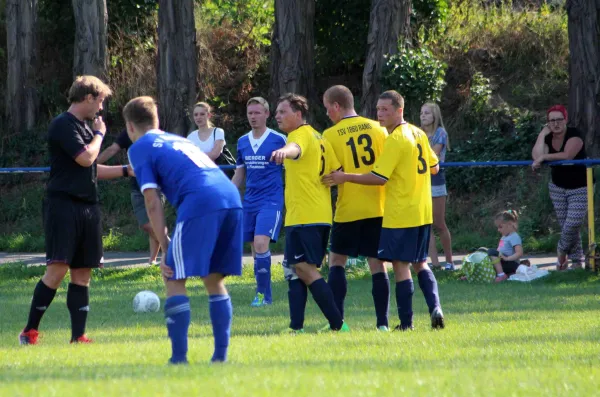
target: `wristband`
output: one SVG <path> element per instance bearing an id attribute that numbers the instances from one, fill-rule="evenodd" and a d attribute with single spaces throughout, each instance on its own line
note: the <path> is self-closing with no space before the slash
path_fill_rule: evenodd
<path id="1" fill-rule="evenodd" d="M 123 165 L 122 167 L 123 177 L 128 177 L 129 175 L 128 171 L 128 167 L 127 165 Z"/>
<path id="2" fill-rule="evenodd" d="M 103 139 L 104 137 L 104 133 L 103 133 L 100 131 L 97 130 L 92 133 L 95 135 L 100 135 Z"/>

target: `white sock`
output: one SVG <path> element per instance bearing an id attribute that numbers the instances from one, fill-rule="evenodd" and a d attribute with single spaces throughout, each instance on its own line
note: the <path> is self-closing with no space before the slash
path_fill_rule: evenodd
<path id="1" fill-rule="evenodd" d="M 497 277 L 501 277 L 505 276 L 505 274 L 503 271 L 501 274 L 500 272 L 497 276 Z"/>

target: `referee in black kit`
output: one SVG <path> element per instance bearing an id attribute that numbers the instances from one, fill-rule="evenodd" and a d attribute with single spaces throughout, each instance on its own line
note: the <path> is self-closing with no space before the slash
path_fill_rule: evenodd
<path id="1" fill-rule="evenodd" d="M 48 132 L 48 147 L 50 158 L 50 172 L 43 207 L 46 255 L 46 272 L 34 289 L 27 325 L 19 336 L 20 345 L 37 344 L 39 324 L 43 315 L 51 303 L 68 270 L 71 277 L 66 300 L 71 319 L 71 343 L 91 343 L 85 334 L 86 321 L 89 308 L 89 286 L 92 269 L 102 266 L 103 257 L 101 217 L 98 201 L 97 179 L 110 179 L 129 176 L 132 170 L 127 166 L 105 166 L 95 164 L 107 129 L 101 117 L 95 117 L 103 108 L 103 100 L 112 94 L 111 89 L 99 79 L 93 76 L 78 76 L 69 90 L 69 109 L 52 120 Z M 87 123 L 92 121 L 92 129 Z"/>

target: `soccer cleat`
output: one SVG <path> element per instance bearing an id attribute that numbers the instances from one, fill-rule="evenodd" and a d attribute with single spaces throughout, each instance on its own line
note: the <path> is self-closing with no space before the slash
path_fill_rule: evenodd
<path id="1" fill-rule="evenodd" d="M 189 364 L 187 360 L 179 361 L 173 361 L 172 358 L 168 360 L 168 365 L 187 365 Z"/>
<path id="2" fill-rule="evenodd" d="M 76 343 L 81 343 L 86 344 L 93 343 L 93 340 L 89 338 L 85 335 L 85 334 L 81 336 L 74 340 L 72 339 L 70 342 L 71 344 Z"/>
<path id="3" fill-rule="evenodd" d="M 445 270 L 450 271 L 454 271 L 455 269 L 455 267 L 453 263 L 447 263 L 444 268 Z"/>
<path id="4" fill-rule="evenodd" d="M 266 303 L 264 298 L 264 294 L 260 293 L 257 293 L 254 299 L 251 304 L 251 307 L 260 307 L 265 305 L 269 303 Z"/>
<path id="5" fill-rule="evenodd" d="M 384 332 L 389 332 L 390 330 L 388 326 L 381 325 L 383 326 L 377 326 L 377 331 Z"/>
<path id="6" fill-rule="evenodd" d="M 394 331 L 402 331 L 400 332 L 410 331 L 414 330 L 414 326 L 413 325 L 407 326 L 397 325 L 394 329 Z"/>
<path id="7" fill-rule="evenodd" d="M 288 328 L 287 330 L 283 331 L 284 334 L 295 335 L 299 334 L 303 334 L 305 332 L 303 328 L 299 329 Z"/>
<path id="8" fill-rule="evenodd" d="M 39 332 L 38 331 L 34 329 L 30 329 L 28 332 L 22 331 L 19 336 L 19 341 L 20 345 L 34 345 L 38 343 Z"/>
<path id="9" fill-rule="evenodd" d="M 433 329 L 443 329 L 445 326 L 443 313 L 440 307 L 438 306 L 439 307 L 435 307 L 431 315 L 431 325 Z"/>
<path id="10" fill-rule="evenodd" d="M 331 329 L 330 325 L 328 324 L 323 327 L 316 332 L 318 333 L 337 332 L 350 332 L 350 329 L 348 325 L 344 322 L 343 322 L 342 326 L 339 330 L 335 330 Z"/>

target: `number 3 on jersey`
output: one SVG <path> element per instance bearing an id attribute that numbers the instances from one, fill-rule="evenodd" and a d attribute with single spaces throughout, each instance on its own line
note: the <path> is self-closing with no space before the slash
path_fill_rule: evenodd
<path id="1" fill-rule="evenodd" d="M 419 165 L 417 166 L 417 170 L 418 174 L 425 174 L 427 170 L 427 164 L 424 158 L 423 157 L 423 149 L 421 145 L 417 144 L 418 153 L 418 157 Z"/>
<path id="2" fill-rule="evenodd" d="M 350 147 L 352 153 L 354 165 L 355 168 L 360 168 L 359 157 L 357 151 L 357 146 L 356 143 L 358 143 L 358 145 L 362 145 L 364 152 L 369 156 L 361 156 L 360 159 L 364 165 L 368 166 L 374 164 L 375 160 L 375 154 L 372 147 L 372 138 L 367 134 L 362 134 L 357 137 L 357 142 L 355 143 L 354 137 L 352 137 L 347 141 L 346 145 Z"/>

